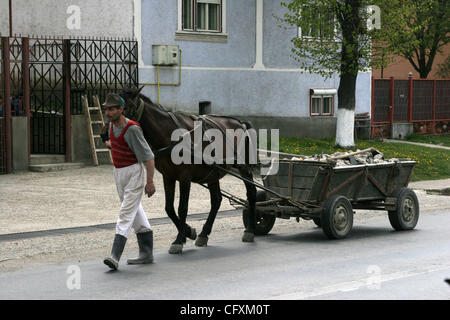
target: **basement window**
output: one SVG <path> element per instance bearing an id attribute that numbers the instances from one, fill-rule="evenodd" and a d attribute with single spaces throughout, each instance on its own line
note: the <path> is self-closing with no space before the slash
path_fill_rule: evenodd
<path id="1" fill-rule="evenodd" d="M 310 116 L 332 116 L 334 112 L 334 98 L 337 91 L 336 89 L 310 89 Z"/>

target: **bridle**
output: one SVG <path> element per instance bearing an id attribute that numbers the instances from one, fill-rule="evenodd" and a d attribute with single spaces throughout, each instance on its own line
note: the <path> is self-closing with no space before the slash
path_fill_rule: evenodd
<path id="1" fill-rule="evenodd" d="M 132 99 L 127 99 L 132 105 L 132 112 L 130 111 L 128 107 L 127 108 L 125 112 L 126 116 L 131 119 L 138 122 L 141 120 L 145 105 L 143 99 L 139 97 L 139 95 Z M 139 107 L 137 104 L 137 100 L 139 100 Z"/>

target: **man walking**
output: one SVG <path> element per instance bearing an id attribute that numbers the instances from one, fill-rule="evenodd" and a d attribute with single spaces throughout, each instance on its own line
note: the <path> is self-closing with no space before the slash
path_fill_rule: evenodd
<path id="1" fill-rule="evenodd" d="M 111 150 L 114 167 L 114 177 L 121 204 L 119 216 L 116 226 L 116 232 L 110 257 L 104 258 L 104 263 L 113 270 L 117 268 L 131 228 L 133 228 L 137 236 L 139 251 L 139 257 L 127 260 L 127 264 L 144 264 L 153 262 L 153 233 L 141 203 L 143 190 L 150 197 L 156 192 L 153 180 L 154 170 L 154 155 L 144 137 L 139 124 L 125 117 L 123 113 L 125 104 L 123 98 L 117 94 L 108 94 L 103 106 L 106 116 L 110 122 L 109 133 L 109 139 L 106 143 Z"/>

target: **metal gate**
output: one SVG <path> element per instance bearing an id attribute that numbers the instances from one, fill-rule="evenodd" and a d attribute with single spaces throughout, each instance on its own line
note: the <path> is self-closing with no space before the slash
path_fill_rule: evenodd
<path id="1" fill-rule="evenodd" d="M 65 133 L 64 92 L 63 79 L 64 75 L 63 44 L 63 40 L 59 39 L 30 39 L 30 57 L 29 61 L 30 79 L 30 97 L 31 119 L 31 153 L 60 154 L 65 154 Z"/>
<path id="2" fill-rule="evenodd" d="M 450 120 L 450 79 L 396 79 L 392 78 L 388 79 L 376 79 L 372 78 L 372 136 L 376 135 L 380 130 L 384 132 L 384 136 L 389 133 L 391 125 L 398 122 L 413 123 L 415 133 L 448 133 Z"/>
<path id="3" fill-rule="evenodd" d="M 11 116 L 28 116 L 29 153 L 66 154 L 66 159 L 70 159 L 70 116 L 84 113 L 80 97 L 84 94 L 89 96 L 98 95 L 102 101 L 108 92 L 116 92 L 125 87 L 138 87 L 138 41 L 126 39 L 57 39 L 51 38 L 1 37 L 0 48 L 1 69 L 0 74 L 0 173 L 10 172 L 12 154 L 11 147 Z"/>
<path id="4" fill-rule="evenodd" d="M 81 95 L 87 95 L 90 99 L 94 94 L 98 96 L 102 102 L 105 98 L 107 93 L 120 91 L 123 87 L 129 87 L 136 88 L 138 83 L 138 42 L 131 40 L 109 40 L 74 39 L 70 41 L 70 54 L 71 76 L 70 80 L 71 94 L 71 106 L 72 114 L 81 114 L 83 109 Z"/>
<path id="5" fill-rule="evenodd" d="M 4 63 L 3 58 L 3 41 L 0 41 L 0 174 L 7 173 L 6 160 L 7 155 L 6 148 L 6 134 L 5 125 L 4 104 L 4 84 L 3 77 L 4 73 L 3 66 Z"/>

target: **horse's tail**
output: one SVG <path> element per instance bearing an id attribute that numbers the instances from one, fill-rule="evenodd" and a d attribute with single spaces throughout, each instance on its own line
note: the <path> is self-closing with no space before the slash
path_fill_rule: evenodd
<path id="1" fill-rule="evenodd" d="M 251 170 L 254 170 L 258 168 L 259 159 L 257 139 L 257 134 L 256 137 L 255 136 L 256 140 L 252 140 L 252 135 L 248 133 L 248 143 L 246 143 L 246 163 Z M 250 121 L 246 120 L 241 120 L 242 123 L 245 127 L 246 132 L 250 129 L 255 129 Z M 251 163 L 250 160 L 250 152 L 257 153 L 255 154 L 256 162 L 257 163 Z"/>

